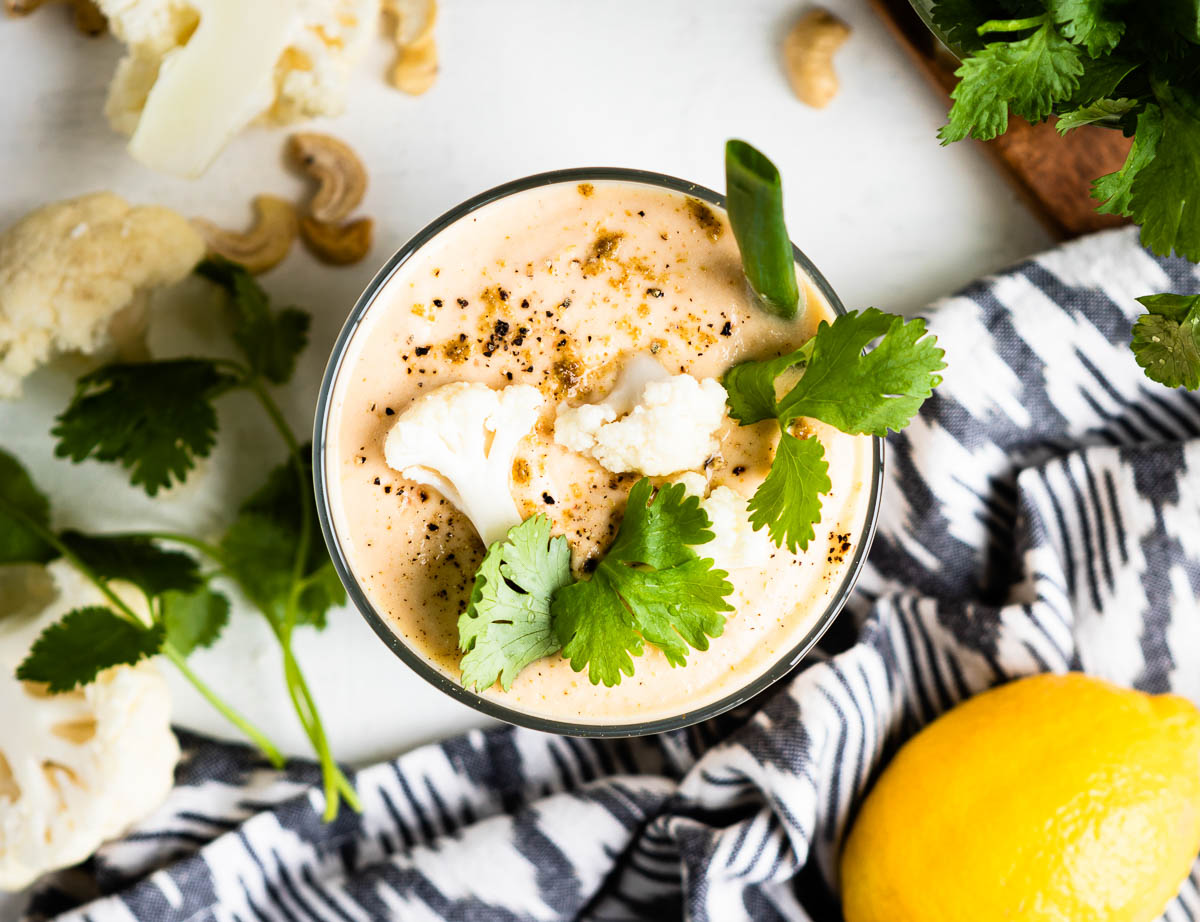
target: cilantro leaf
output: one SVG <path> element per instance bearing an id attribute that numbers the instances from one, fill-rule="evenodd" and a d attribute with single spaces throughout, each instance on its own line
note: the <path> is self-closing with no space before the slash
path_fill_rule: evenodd
<path id="1" fill-rule="evenodd" d="M 313 505 L 311 445 L 301 446 L 299 456 L 305 484 L 302 492 L 296 469 L 290 460 L 272 469 L 263 485 L 241 505 L 238 515 L 220 542 L 226 558 L 227 570 L 247 594 L 278 626 L 283 624 L 291 588 L 294 563 L 299 550 L 304 504 Z M 301 574 L 304 586 L 299 595 L 297 623 L 324 628 L 327 609 L 345 602 L 345 593 L 320 535 L 313 530 Z"/>
<path id="2" fill-rule="evenodd" d="M 1055 22 L 1061 24 L 1063 34 L 1074 42 L 1083 45 L 1092 57 L 1097 57 L 1111 51 L 1118 45 L 1125 30 L 1124 23 L 1109 17 L 1105 10 L 1110 0 L 1047 0 L 1047 6 Z"/>
<path id="3" fill-rule="evenodd" d="M 1173 251 L 1193 262 L 1200 261 L 1200 101 L 1178 88 L 1155 82 L 1155 94 L 1162 110 L 1162 130 L 1152 159 L 1141 168 L 1133 179 L 1128 210 L 1131 217 L 1142 226 L 1141 242 L 1158 255 L 1167 256 Z"/>
<path id="4" fill-rule="evenodd" d="M 510 529 L 506 540 L 492 543 L 477 573 L 469 605 L 459 620 L 460 648 L 466 653 L 461 662 L 461 681 L 464 687 L 480 690 L 491 687 L 498 679 L 507 691 L 523 667 L 561 648 L 552 626 L 550 604 L 554 592 L 570 583 L 570 550 L 565 537 L 550 538 L 551 522 L 547 516 L 537 515 Z"/>
<path id="5" fill-rule="evenodd" d="M 0 564 L 15 563 L 44 563 L 56 557 L 58 552 L 38 533 L 37 528 L 48 531 L 50 510 L 48 498 L 38 490 L 26 470 L 14 456 L 0 449 Z"/>
<path id="6" fill-rule="evenodd" d="M 1081 50 L 1061 36 L 1047 17 L 1040 27 L 1025 39 L 989 43 L 966 59 L 955 73 L 961 80 L 951 95 L 954 101 L 948 123 L 938 132 L 944 144 L 972 137 L 986 141 L 1001 134 L 1007 129 L 1010 110 L 1032 122 L 1043 120 L 1051 113 L 1054 103 L 1070 98 L 1077 89 L 1084 69 Z"/>
<path id="7" fill-rule="evenodd" d="M 776 379 L 791 367 L 806 362 L 811 353 L 810 343 L 803 348 L 779 357 L 765 360 L 743 362 L 729 368 L 721 379 L 727 393 L 726 399 L 728 414 L 742 425 L 748 425 L 777 417 Z"/>
<path id="8" fill-rule="evenodd" d="M 19 680 L 47 683 L 50 693 L 65 692 L 92 682 L 100 672 L 117 665 L 131 665 L 160 652 L 164 639 L 164 630 L 161 624 L 143 629 L 102 606 L 90 606 L 69 611 L 62 619 L 46 628 L 35 642 L 26 658 L 18 667 L 16 675 Z"/>
<path id="9" fill-rule="evenodd" d="M 1091 195 L 1102 203 L 1097 208 L 1098 212 L 1129 216 L 1133 183 L 1139 174 L 1154 158 L 1163 128 L 1162 110 L 1157 105 L 1149 105 L 1138 115 L 1135 139 L 1125 162 L 1120 170 L 1100 177 L 1094 181 Z"/>
<path id="10" fill-rule="evenodd" d="M 1147 313 L 1138 318 L 1133 327 L 1132 347 L 1136 360 L 1150 378 L 1169 387 L 1183 386 L 1189 390 L 1200 389 L 1200 295 L 1157 294 L 1137 299 L 1147 307 Z"/>
<path id="11" fill-rule="evenodd" d="M 272 312 L 268 295 L 249 272 L 242 266 L 219 257 L 203 260 L 195 270 L 198 274 L 223 288 L 229 295 L 235 319 L 233 337 L 253 372 L 276 384 L 284 384 L 292 377 L 297 356 L 307 345 L 311 317 L 305 312 L 292 307 Z"/>
<path id="12" fill-rule="evenodd" d="M 787 546 L 791 553 L 806 549 L 815 534 L 814 525 L 821 520 L 822 497 L 832 488 L 821 442 L 815 437 L 801 439 L 785 431 L 781 437 L 768 475 L 748 503 L 749 519 L 755 531 L 765 527 L 775 546 Z"/>
<path id="13" fill-rule="evenodd" d="M 943 33 L 950 44 L 959 50 L 972 50 L 981 44 L 976 28 L 979 24 L 1003 14 L 1004 10 L 997 8 L 995 3 L 986 3 L 981 0 L 936 0 L 931 9 L 932 18 L 935 24 Z"/>
<path id="14" fill-rule="evenodd" d="M 632 656 L 641 655 L 645 641 L 659 648 L 673 666 L 685 665 L 689 648 L 707 650 L 709 638 L 721 636 L 725 620 L 723 612 L 733 610 L 726 597 L 733 591 L 725 572 L 714 568 L 711 560 L 701 559 L 691 547 L 713 540 L 708 516 L 681 484 L 666 484 L 655 492 L 650 480 L 643 478 L 630 491 L 625 517 L 613 543 L 589 580 L 576 582 L 554 593 L 551 608 L 556 631 L 574 671 L 587 669 L 591 683 L 614 686 L 633 671 Z"/>
<path id="15" fill-rule="evenodd" d="M 590 682 L 610 687 L 620 684 L 623 675 L 632 676 L 634 672 L 633 656 L 641 656 L 644 648 L 643 638 L 634 626 L 630 612 L 621 596 L 619 587 L 604 573 L 597 571 L 590 580 L 575 582 L 557 593 L 552 603 L 552 612 L 556 633 L 563 646 L 563 656 L 568 659 L 576 672 L 587 669 Z"/>
<path id="16" fill-rule="evenodd" d="M 935 373 L 945 368 L 944 353 L 920 319 L 909 320 L 871 308 L 838 316 L 832 324 L 821 322 L 816 334 L 800 349 L 779 358 L 741 363 L 727 371 L 722 380 L 730 415 L 743 426 L 775 417 L 782 433 L 770 471 L 749 503 L 750 521 L 756 531 L 765 527 L 776 546 L 786 545 L 792 553 L 806 549 L 821 514 L 821 496 L 832 488 L 823 447 L 815 437 L 800 439 L 789 431 L 796 418 L 816 418 L 846 433 L 882 436 L 905 427 L 942 379 Z M 779 401 L 775 397 L 777 379 L 792 367 L 803 365 L 803 375 Z M 879 342 L 866 354 L 862 351 L 875 340 Z"/>
<path id="17" fill-rule="evenodd" d="M 74 531 L 66 531 L 59 537 L 90 569 L 103 579 L 125 581 L 136 585 L 150 599 L 171 590 L 191 592 L 200 587 L 202 581 L 196 560 L 184 552 L 163 550 L 147 537 L 90 536 Z"/>
<path id="18" fill-rule="evenodd" d="M 1127 98 L 1100 98 L 1089 104 L 1063 113 L 1059 118 L 1055 127 L 1061 135 L 1073 129 L 1089 124 L 1103 124 L 1114 125 L 1140 105 L 1138 100 Z"/>
<path id="19" fill-rule="evenodd" d="M 1155 10 L 1155 16 L 1161 16 L 1175 28 L 1183 38 L 1192 43 L 1200 43 L 1200 4 L 1193 0 L 1167 0 L 1165 13 Z"/>
<path id="20" fill-rule="evenodd" d="M 1139 92 L 1117 92 L 1119 88 L 1131 74 L 1138 70 L 1139 65 L 1127 59 L 1114 55 L 1107 55 L 1096 59 L 1084 60 L 1084 72 L 1080 75 L 1078 87 L 1072 97 L 1061 106 L 1067 110 L 1086 106 L 1100 99 L 1127 96 L 1141 96 Z"/>
<path id="21" fill-rule="evenodd" d="M 116 461 L 129 470 L 132 483 L 143 487 L 149 495 L 183 480 L 199 458 L 209 455 L 215 442 L 217 419 L 212 399 L 238 384 L 237 379 L 220 372 L 212 362 L 192 358 L 159 362 L 109 365 L 79 379 L 72 402 L 58 418 L 52 433 L 58 440 L 55 454 L 79 462 L 91 457 L 101 461 Z"/>
<path id="22" fill-rule="evenodd" d="M 209 647 L 217 640 L 229 620 L 230 604 L 226 596 L 201 586 L 197 591 L 185 592 L 173 590 L 164 593 L 161 599 L 162 622 L 165 628 L 165 640 L 183 657 L 189 656 L 195 649 Z"/>
<path id="23" fill-rule="evenodd" d="M 846 433 L 885 436 L 889 429 L 897 431 L 905 427 L 942 379 L 935 372 L 945 368 L 944 355 L 934 336 L 927 336 L 923 319 L 905 320 L 872 308 L 860 313 L 856 311 L 838 316 L 831 325 L 823 321 L 812 341 L 812 353 L 803 376 L 778 404 L 777 415 L 784 425 L 801 416 L 822 420 Z M 864 355 L 862 351 L 872 340 L 882 337 L 878 344 Z"/>
<path id="24" fill-rule="evenodd" d="M 707 513 L 701 508 L 699 498 L 688 494 L 683 484 L 667 484 L 659 488 L 651 499 L 653 487 L 649 479 L 641 478 L 630 491 L 622 525 L 606 555 L 606 559 L 644 565 L 660 569 L 676 566 L 697 556 L 691 547 L 711 542 L 714 537 Z"/>

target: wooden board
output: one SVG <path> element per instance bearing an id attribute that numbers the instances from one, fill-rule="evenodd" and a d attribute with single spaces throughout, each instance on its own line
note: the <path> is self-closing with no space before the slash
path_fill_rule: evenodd
<path id="1" fill-rule="evenodd" d="M 1090 191 L 1092 180 L 1122 167 L 1132 141 L 1111 129 L 1087 125 L 1060 137 L 1052 121 L 1033 125 L 1018 117 L 1011 118 L 1007 134 L 981 145 L 1044 225 L 1056 238 L 1067 239 L 1128 222 L 1125 218 L 1097 213 Z M 958 81 L 954 74 L 959 62 L 932 34 L 906 0 L 871 0 L 895 38 L 903 45 L 939 94 L 949 103 L 949 94 Z"/>

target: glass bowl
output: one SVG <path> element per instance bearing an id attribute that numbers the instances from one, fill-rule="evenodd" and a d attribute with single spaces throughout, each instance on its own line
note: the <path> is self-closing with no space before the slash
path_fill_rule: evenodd
<path id="1" fill-rule="evenodd" d="M 801 639 L 768 669 L 723 698 L 679 715 L 645 721 L 607 724 L 574 723 L 527 713 L 462 687 L 402 640 L 372 603 L 352 570 L 335 525 L 328 480 L 329 425 L 335 386 L 350 342 L 372 305 L 394 274 L 420 249 L 448 227 L 485 206 L 509 196 L 548 185 L 606 181 L 648 185 L 692 196 L 724 211 L 724 197 L 707 188 L 666 175 L 622 168 L 576 168 L 533 175 L 493 188 L 474 197 L 436 219 L 407 242 L 383 266 L 354 305 L 334 345 L 319 391 L 314 430 L 314 480 L 320 527 L 336 569 L 350 599 L 379 637 L 407 667 L 453 698 L 493 718 L 541 731 L 581 737 L 625 737 L 669 731 L 703 721 L 744 703 L 789 673 L 805 656 L 834 621 L 850 595 L 867 556 L 876 529 L 882 485 L 883 441 L 872 438 L 871 477 L 867 492 L 866 521 L 850 563 L 829 602 Z M 801 250 L 793 245 L 795 260 L 837 314 L 846 310 L 828 282 Z"/>

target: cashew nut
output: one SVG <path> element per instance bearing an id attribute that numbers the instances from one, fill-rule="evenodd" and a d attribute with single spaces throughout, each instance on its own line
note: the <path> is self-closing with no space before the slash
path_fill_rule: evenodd
<path id="1" fill-rule="evenodd" d="M 254 274 L 262 273 L 274 267 L 286 257 L 297 235 L 298 223 L 294 205 L 284 200 L 273 196 L 261 195 L 254 199 L 255 222 L 248 232 L 242 233 L 225 230 L 204 219 L 195 219 L 193 223 L 204 237 L 210 252 L 238 263 Z"/>
<path id="2" fill-rule="evenodd" d="M 365 193 L 367 178 L 365 167 L 352 149 L 338 138 L 318 133 L 296 133 L 289 138 L 288 153 L 294 162 L 317 181 L 319 185 L 308 206 L 309 214 L 318 221 L 326 223 L 341 222 L 360 203 Z"/>
<path id="3" fill-rule="evenodd" d="M 327 223 L 305 216 L 300 223 L 300 231 L 302 238 L 314 256 L 326 263 L 338 266 L 350 265 L 363 259 L 371 248 L 373 236 L 373 219 L 361 218 L 345 224 Z"/>
<path id="4" fill-rule="evenodd" d="M 87 35 L 96 36 L 107 30 L 107 19 L 92 0 L 68 0 L 74 11 L 74 24 L 79 31 Z M 6 11 L 11 16 L 27 15 L 45 4 L 50 0 L 5 0 Z"/>
<path id="5" fill-rule="evenodd" d="M 425 92 L 432 86 L 438 71 L 438 57 L 434 34 L 434 27 L 437 11 L 436 0 L 384 0 L 385 11 L 396 21 L 392 39 L 399 55 L 389 75 L 390 82 L 398 89 L 411 95 L 419 95 Z"/>
<path id="6" fill-rule="evenodd" d="M 802 102 L 815 108 L 825 108 L 838 92 L 839 84 L 833 65 L 834 54 L 850 35 L 850 27 L 825 9 L 818 8 L 809 11 L 798 20 L 785 38 L 783 51 L 785 68 L 793 91 Z"/>

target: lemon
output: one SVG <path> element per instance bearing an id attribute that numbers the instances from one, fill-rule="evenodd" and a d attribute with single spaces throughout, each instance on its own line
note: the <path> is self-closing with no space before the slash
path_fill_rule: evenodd
<path id="1" fill-rule="evenodd" d="M 1163 912 L 1200 852 L 1200 710 L 1175 695 L 1150 696 L 1075 673 L 1035 676 L 983 693 L 948 712 L 909 741 L 885 770 L 862 807 L 842 854 L 841 873 L 845 922 L 1044 922 L 1148 922 Z"/>

